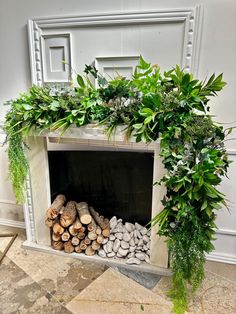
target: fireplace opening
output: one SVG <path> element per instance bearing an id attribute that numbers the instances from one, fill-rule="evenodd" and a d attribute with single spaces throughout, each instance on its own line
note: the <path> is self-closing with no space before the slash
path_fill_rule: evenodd
<path id="1" fill-rule="evenodd" d="M 114 151 L 48 151 L 51 197 L 52 201 L 59 194 L 64 194 L 68 200 L 74 200 L 78 202 L 86 202 L 97 210 L 101 214 L 109 219 L 115 215 L 116 216 L 132 223 L 137 222 L 143 225 L 147 224 L 151 219 L 152 195 L 153 173 L 153 153 Z"/>

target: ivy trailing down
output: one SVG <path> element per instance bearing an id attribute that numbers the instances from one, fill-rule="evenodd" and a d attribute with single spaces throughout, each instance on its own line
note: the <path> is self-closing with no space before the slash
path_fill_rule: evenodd
<path id="1" fill-rule="evenodd" d="M 159 224 L 159 234 L 166 236 L 171 256 L 171 266 L 173 274 L 173 285 L 170 295 L 174 304 L 174 312 L 183 314 L 187 307 L 189 288 L 194 292 L 200 285 L 204 277 L 204 271 L 205 253 L 209 253 L 213 249 L 212 240 L 216 226 L 214 222 L 216 210 L 226 205 L 223 194 L 215 188 L 226 174 L 229 163 L 224 144 L 226 135 L 230 133 L 232 129 L 224 130 L 222 126 L 214 123 L 209 113 L 209 97 L 214 96 L 226 85 L 222 80 L 222 74 L 217 77 L 213 74 L 207 82 L 201 82 L 182 70 L 177 66 L 168 72 L 160 73 L 160 69 L 157 65 L 153 66 L 140 57 L 140 63 L 135 69 L 131 80 L 118 76 L 108 82 L 105 78 L 100 75 L 94 67 L 86 66 L 85 70 L 86 76 L 77 76 L 77 87 L 41 87 L 33 86 L 29 92 L 10 102 L 11 107 L 6 116 L 4 128 L 7 135 L 9 164 L 9 171 L 17 201 L 24 201 L 24 189 L 28 166 L 25 154 L 27 137 L 32 129 L 37 132 L 48 130 L 59 130 L 64 131 L 72 125 L 79 127 L 90 123 L 105 124 L 108 136 L 115 132 L 117 125 L 126 125 L 126 137 L 134 136 L 137 142 L 141 141 L 148 143 L 160 139 L 161 150 L 160 154 L 167 172 L 159 184 L 165 184 L 167 191 L 166 195 L 162 201 L 164 208 L 153 220 L 152 225 Z M 97 80 L 99 87 L 95 88 L 92 82 L 93 77 Z"/>

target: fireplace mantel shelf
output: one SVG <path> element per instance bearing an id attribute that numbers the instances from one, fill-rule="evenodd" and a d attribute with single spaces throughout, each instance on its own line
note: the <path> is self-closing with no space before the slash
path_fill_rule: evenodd
<path id="1" fill-rule="evenodd" d="M 111 147 L 121 149 L 130 149 L 146 151 L 154 151 L 157 145 L 161 142 L 158 140 L 154 142 L 147 144 L 140 142 L 141 143 L 136 143 L 134 136 L 127 140 L 125 134 L 125 126 L 121 126 L 117 127 L 116 133 L 109 138 L 105 133 L 105 126 L 98 126 L 95 124 L 90 124 L 85 126 L 79 127 L 73 126 L 67 129 L 64 133 L 59 131 L 45 131 L 40 133 L 34 132 L 30 133 L 32 137 L 43 137 L 47 138 L 49 143 L 62 144 L 79 144 L 85 146 L 107 147 Z"/>

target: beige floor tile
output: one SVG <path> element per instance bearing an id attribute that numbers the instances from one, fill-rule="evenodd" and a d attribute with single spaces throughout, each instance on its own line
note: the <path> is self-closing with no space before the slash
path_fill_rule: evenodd
<path id="1" fill-rule="evenodd" d="M 112 302 L 90 301 L 86 301 L 80 300 L 78 301 L 69 303 L 67 306 L 68 310 L 75 314 L 171 314 L 170 309 L 164 307 L 160 307 L 159 305 L 146 304 L 142 305 L 138 303 L 122 303 L 120 302 L 116 303 Z"/>
<path id="2" fill-rule="evenodd" d="M 207 261 L 205 267 L 205 269 L 211 272 L 226 278 L 236 283 L 236 265 L 229 264 L 217 262 L 209 261 Z"/>
<path id="3" fill-rule="evenodd" d="M 105 272 L 85 289 L 80 294 L 67 304 L 67 308 L 74 313 L 82 313 L 80 308 L 90 308 L 84 313 L 141 313 L 145 312 L 145 307 L 147 313 L 163 313 L 170 314 L 171 303 L 161 297 L 156 295 L 151 291 L 145 288 L 132 280 L 112 269 L 109 269 Z M 115 312 L 104 312 L 107 307 Z M 144 308 L 144 312 L 141 308 L 141 304 Z M 157 312 L 151 312 L 155 310 Z"/>
<path id="4" fill-rule="evenodd" d="M 189 313 L 194 314 L 236 314 L 236 284 L 222 277 L 207 271 L 206 272 L 206 277 L 202 285 L 198 290 L 196 294 L 193 298 L 189 300 Z M 171 278 L 163 277 L 153 289 L 152 291 L 158 295 L 163 297 L 168 301 L 168 297 L 165 295 L 171 286 Z"/>

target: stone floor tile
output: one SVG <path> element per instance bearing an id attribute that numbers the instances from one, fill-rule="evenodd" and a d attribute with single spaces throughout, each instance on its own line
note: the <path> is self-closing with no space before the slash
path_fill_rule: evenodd
<path id="1" fill-rule="evenodd" d="M 37 283 L 21 269 L 14 263 L 9 259 L 5 257 L 0 267 L 0 314 L 17 314 L 34 313 L 55 314 L 57 313 L 68 314 L 71 312 L 64 307 L 51 295 L 46 291 Z"/>
<path id="2" fill-rule="evenodd" d="M 61 303 L 66 304 L 80 293 L 84 289 L 94 281 L 98 277 L 103 273 L 105 269 L 104 265 L 102 265 L 95 263 L 87 263 L 89 262 L 79 264 L 76 262 L 69 265 L 69 269 L 62 274 L 57 274 L 56 268 L 54 271 L 54 278 L 45 276 L 46 277 L 38 282 L 44 289 L 48 291 L 58 299 Z"/>
<path id="3" fill-rule="evenodd" d="M 47 291 L 56 296 L 64 305 L 68 302 L 87 286 L 95 279 L 103 273 L 107 268 L 106 266 L 101 264 L 88 262 L 84 262 L 67 257 L 60 257 L 56 255 L 52 255 L 30 250 L 26 250 L 21 247 L 22 244 L 25 239 L 25 233 L 20 230 L 16 230 L 19 234 L 19 235 L 8 252 L 7 255 L 15 264 L 26 272 L 32 279 L 38 283 Z M 0 238 L 0 250 L 3 250 L 10 238 Z M 0 228 L 0 232 L 13 232 L 12 228 Z"/>
<path id="4" fill-rule="evenodd" d="M 111 267 L 116 270 L 117 270 L 124 275 L 132 279 L 141 285 L 149 289 L 151 289 L 156 286 L 157 282 L 161 279 L 161 275 L 159 275 L 151 273 L 142 272 L 139 270 L 132 270 L 124 268 L 118 267 Z"/>
<path id="5" fill-rule="evenodd" d="M 145 308 L 149 308 L 149 313 L 155 309 L 157 311 L 152 313 L 163 313 L 170 314 L 171 303 L 156 295 L 151 291 L 142 286 L 118 272 L 110 268 L 99 277 L 70 302 L 67 304 L 67 308 L 74 313 L 80 313 L 81 308 L 91 308 L 86 313 L 109 313 L 142 313 L 141 305 Z M 117 312 L 107 312 L 105 311 L 107 307 L 112 310 L 117 310 Z"/>

